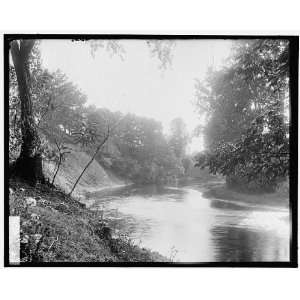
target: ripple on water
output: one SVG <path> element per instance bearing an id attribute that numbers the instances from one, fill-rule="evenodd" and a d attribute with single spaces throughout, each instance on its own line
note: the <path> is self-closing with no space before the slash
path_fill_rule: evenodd
<path id="1" fill-rule="evenodd" d="M 176 260 L 190 262 L 219 261 L 263 261 L 288 260 L 289 254 L 289 237 L 290 227 L 288 210 L 266 206 L 242 203 L 235 200 L 211 199 L 204 197 L 202 191 L 190 186 L 182 188 L 151 188 L 135 187 L 106 195 L 94 206 L 104 210 L 104 215 L 111 219 L 114 226 L 117 230 L 128 232 L 135 240 L 140 241 L 142 245 L 168 256 L 172 247 L 177 251 Z"/>

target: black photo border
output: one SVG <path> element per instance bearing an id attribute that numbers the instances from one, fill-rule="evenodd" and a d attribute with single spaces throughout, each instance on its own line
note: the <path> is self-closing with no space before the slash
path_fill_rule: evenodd
<path id="1" fill-rule="evenodd" d="M 299 36 L 295 35 L 196 35 L 192 34 L 188 35 L 140 34 L 4 34 L 4 107 L 4 266 L 7 267 L 227 267 L 284 268 L 298 268 L 298 165 L 298 77 L 299 55 Z M 291 219 L 290 256 L 290 261 L 284 262 L 275 261 L 261 262 L 195 262 L 191 263 L 181 262 L 176 263 L 160 262 L 87 262 L 39 262 L 16 265 L 9 263 L 9 116 L 9 54 L 9 42 L 16 39 L 117 39 L 169 39 L 192 40 L 217 39 L 221 40 L 256 39 L 281 39 L 289 41 L 290 93 L 290 190 L 289 207 Z"/>

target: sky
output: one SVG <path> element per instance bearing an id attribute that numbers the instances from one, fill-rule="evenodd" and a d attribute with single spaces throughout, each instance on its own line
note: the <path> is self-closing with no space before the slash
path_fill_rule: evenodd
<path id="1" fill-rule="evenodd" d="M 117 55 L 111 56 L 109 52 L 101 48 L 96 53 L 94 58 L 90 52 L 90 46 L 83 43 L 75 43 L 68 40 L 42 40 L 40 47 L 44 67 L 52 71 L 59 69 L 87 95 L 88 104 L 93 104 L 98 107 L 104 107 L 113 111 L 130 112 L 140 116 L 150 117 L 161 122 L 165 133 L 169 132 L 170 121 L 178 117 L 182 118 L 186 124 L 190 134 L 200 122 L 199 117 L 196 112 L 193 104 L 195 91 L 194 87 L 195 79 L 204 79 L 209 66 L 219 67 L 230 53 L 232 42 L 227 40 L 177 40 L 173 52 L 172 65 L 165 70 L 159 69 L 160 63 L 157 57 L 152 57 L 145 40 L 124 40 L 120 41 L 126 52 L 123 60 Z M 188 148 L 189 152 L 201 151 L 203 147 L 202 138 L 194 138 Z"/>

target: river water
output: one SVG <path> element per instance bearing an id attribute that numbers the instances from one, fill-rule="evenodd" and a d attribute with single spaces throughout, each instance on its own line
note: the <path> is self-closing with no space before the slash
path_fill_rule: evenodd
<path id="1" fill-rule="evenodd" d="M 183 262 L 223 262 L 238 261 L 242 262 L 261 261 L 289 261 L 289 247 L 290 231 L 289 212 L 287 208 L 258 205 L 250 205 L 237 201 L 208 198 L 203 195 L 206 187 L 201 184 L 191 183 L 175 187 L 166 187 L 153 185 L 141 186 L 130 186 L 101 192 L 94 195 L 96 200 L 92 206 L 93 209 L 99 209 L 104 211 L 104 218 L 110 219 L 110 224 L 118 234 L 127 234 L 136 244 L 158 252 L 174 261 Z"/>

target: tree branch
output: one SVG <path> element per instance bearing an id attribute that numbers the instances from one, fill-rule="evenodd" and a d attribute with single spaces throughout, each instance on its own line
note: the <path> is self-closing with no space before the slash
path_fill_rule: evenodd
<path id="1" fill-rule="evenodd" d="M 111 129 L 109 123 L 107 126 L 107 132 L 104 138 L 101 143 L 100 143 L 96 149 L 96 150 L 92 157 L 85 167 L 76 181 L 73 187 L 68 195 L 71 196 L 72 193 L 83 175 L 90 165 L 94 160 L 96 156 L 104 144 L 106 143 L 114 129 L 118 128 L 117 127 L 121 122 L 127 115 L 126 115 L 121 118 L 120 118 L 118 122 L 116 122 L 114 126 Z"/>

